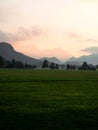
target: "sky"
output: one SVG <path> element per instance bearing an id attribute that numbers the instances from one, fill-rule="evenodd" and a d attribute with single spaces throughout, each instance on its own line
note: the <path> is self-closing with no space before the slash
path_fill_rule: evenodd
<path id="1" fill-rule="evenodd" d="M 98 0 L 0 0 L 0 42 L 7 42 L 11 44 L 14 48 L 14 49 L 27 55 L 32 57 L 39 58 L 48 56 L 49 57 L 55 56 L 61 60 L 65 60 L 71 57 L 78 57 L 82 55 L 86 55 L 94 53 L 98 53 Z"/>

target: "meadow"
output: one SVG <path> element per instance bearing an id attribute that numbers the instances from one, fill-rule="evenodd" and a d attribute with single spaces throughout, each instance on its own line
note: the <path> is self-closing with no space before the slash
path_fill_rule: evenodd
<path id="1" fill-rule="evenodd" d="M 55 70 L 48 70 L 16 69 L 0 69 L 0 130 L 25 130 L 29 129 L 34 130 L 98 130 L 98 72 L 96 71 L 77 71 Z"/>

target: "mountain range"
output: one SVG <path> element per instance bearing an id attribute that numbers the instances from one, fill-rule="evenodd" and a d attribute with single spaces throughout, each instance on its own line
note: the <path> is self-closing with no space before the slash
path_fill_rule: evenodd
<path id="1" fill-rule="evenodd" d="M 83 56 L 82 56 L 78 58 L 73 57 L 66 61 L 65 64 L 71 64 L 80 65 L 85 61 L 89 64 L 97 65 L 98 63 L 98 54 L 89 54 L 91 55 Z"/>
<path id="2" fill-rule="evenodd" d="M 87 61 L 88 65 L 89 64 L 97 65 L 98 63 L 98 54 L 93 54 L 86 56 L 82 56 L 78 58 L 73 57 L 68 60 L 67 61 L 63 63 L 55 57 L 49 57 L 51 58 L 45 57 L 44 57 L 40 59 L 33 58 L 28 56 L 16 51 L 12 46 L 11 44 L 4 42 L 0 42 L 0 56 L 4 57 L 4 59 L 11 61 L 13 59 L 17 60 L 18 61 L 22 61 L 23 63 L 27 63 L 32 65 L 36 65 L 37 67 L 41 67 L 44 60 L 46 59 L 50 62 L 53 62 L 57 64 L 69 64 L 67 63 L 71 64 L 80 65 L 85 61 Z"/>

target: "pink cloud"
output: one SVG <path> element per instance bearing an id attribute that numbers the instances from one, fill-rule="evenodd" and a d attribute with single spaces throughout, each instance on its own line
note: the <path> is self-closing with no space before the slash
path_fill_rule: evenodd
<path id="1" fill-rule="evenodd" d="M 67 37 L 72 38 L 78 38 L 81 37 L 77 34 L 73 32 L 67 32 L 66 35 Z"/>
<path id="2" fill-rule="evenodd" d="M 13 32 L 8 32 L 0 30 L 0 41 L 11 42 L 18 42 L 28 40 L 33 38 L 37 38 L 43 35 L 46 35 L 46 33 L 45 29 L 43 29 L 39 27 L 33 26 L 35 27 L 31 27 L 30 29 L 27 29 L 23 27 L 18 28 L 17 30 L 12 33 Z"/>

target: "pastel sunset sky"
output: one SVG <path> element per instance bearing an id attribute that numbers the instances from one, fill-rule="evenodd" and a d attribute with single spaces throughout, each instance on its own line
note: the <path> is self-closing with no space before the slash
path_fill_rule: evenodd
<path id="1" fill-rule="evenodd" d="M 55 56 L 62 60 L 68 59 L 68 58 L 73 56 L 78 57 L 82 55 L 93 53 L 98 53 L 98 0 L 0 0 L 0 42 L 4 41 L 9 43 L 12 44 L 15 49 L 16 50 L 32 57 L 39 58 L 49 56 L 47 57 Z"/>

